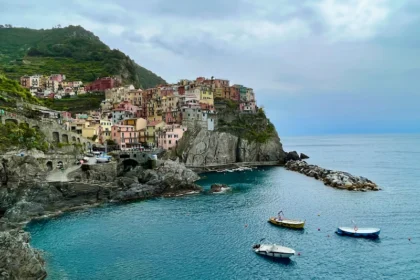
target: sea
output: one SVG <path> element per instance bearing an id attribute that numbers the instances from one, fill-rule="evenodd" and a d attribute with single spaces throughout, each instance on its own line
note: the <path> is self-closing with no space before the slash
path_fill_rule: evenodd
<path id="1" fill-rule="evenodd" d="M 110 205 L 66 214 L 60 217 L 31 223 L 26 228 L 32 235 L 31 245 L 43 251 L 47 263 L 48 279 L 299 279 L 420 279 L 420 135 L 357 135 L 298 137 L 281 139 L 285 150 L 302 152 L 310 156 L 309 162 L 325 168 L 345 171 L 371 179 L 383 189 L 377 192 L 352 192 L 331 188 L 316 180 L 280 167 L 259 168 L 252 171 L 203 174 L 199 184 L 208 189 L 212 183 L 223 183 L 232 186 L 232 191 L 222 194 L 212 194 L 206 193 L 174 198 L 161 198 L 120 205 Z M 250 247 L 263 238 L 267 241 L 295 249 L 297 254 L 288 261 L 271 259 L 255 254 Z M 381 229 L 380 238 L 376 240 L 352 238 L 334 234 L 338 226 L 353 226 L 353 221 L 359 227 L 377 227 Z M 276 215 L 281 209 L 287 218 L 306 219 L 305 230 L 299 231 L 273 226 L 267 222 L 268 218 Z"/>

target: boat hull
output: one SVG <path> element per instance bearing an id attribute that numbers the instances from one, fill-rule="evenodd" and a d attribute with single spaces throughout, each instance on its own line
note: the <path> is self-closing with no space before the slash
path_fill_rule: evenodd
<path id="1" fill-rule="evenodd" d="M 272 252 L 262 251 L 254 250 L 257 254 L 269 257 L 276 258 L 289 258 L 293 256 L 295 254 L 293 253 L 284 253 Z"/>
<path id="2" fill-rule="evenodd" d="M 274 217 L 272 217 L 267 221 L 274 225 L 288 228 L 295 229 L 304 229 L 305 222 L 304 221 L 290 220 L 284 219 L 286 220 L 278 220 Z"/>
<path id="3" fill-rule="evenodd" d="M 363 238 L 378 238 L 380 233 L 380 229 L 366 229 L 362 228 L 358 229 L 348 228 L 340 227 L 336 229 L 336 234 L 346 236 L 356 237 Z"/>

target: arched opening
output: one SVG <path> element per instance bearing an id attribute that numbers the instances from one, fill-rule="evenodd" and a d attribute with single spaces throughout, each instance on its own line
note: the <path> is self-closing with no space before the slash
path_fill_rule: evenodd
<path id="1" fill-rule="evenodd" d="M 80 138 L 77 138 L 77 143 L 80 144 L 81 143 Z"/>
<path id="2" fill-rule="evenodd" d="M 72 142 L 76 143 L 76 137 L 74 135 L 72 138 Z"/>
<path id="3" fill-rule="evenodd" d="M 53 132 L 52 134 L 53 138 L 53 142 L 56 143 L 60 143 L 60 137 L 58 132 Z"/>
<path id="4" fill-rule="evenodd" d="M 131 157 L 127 154 L 121 154 L 120 157 L 122 159 L 128 159 Z"/>
<path id="5" fill-rule="evenodd" d="M 67 134 L 63 134 L 62 137 L 62 142 L 65 143 L 69 143 L 68 136 Z"/>
<path id="6" fill-rule="evenodd" d="M 5 124 L 10 123 L 17 125 L 18 125 L 18 121 L 15 119 L 6 119 L 5 122 Z"/>
<path id="7" fill-rule="evenodd" d="M 52 171 L 53 167 L 53 165 L 52 161 L 48 161 L 47 164 L 47 169 L 48 171 Z"/>
<path id="8" fill-rule="evenodd" d="M 123 164 L 124 172 L 127 172 L 133 169 L 138 166 L 138 162 L 135 160 L 131 159 L 127 159 L 122 162 Z"/>

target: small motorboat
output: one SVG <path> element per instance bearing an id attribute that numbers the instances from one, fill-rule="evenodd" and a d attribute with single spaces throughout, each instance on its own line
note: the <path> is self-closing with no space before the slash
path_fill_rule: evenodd
<path id="1" fill-rule="evenodd" d="M 338 227 L 336 233 L 340 235 L 345 235 L 355 237 L 374 238 L 378 238 L 380 233 L 380 229 L 378 228 L 358 228 L 354 221 L 352 221 L 354 225 L 354 227 Z"/>
<path id="2" fill-rule="evenodd" d="M 294 250 L 290 248 L 281 246 L 274 244 L 262 244 L 258 243 L 258 244 L 253 245 L 252 249 L 253 249 L 255 253 L 266 256 L 276 258 L 289 258 L 294 255 L 295 255 L 295 250 Z M 263 238 L 260 242 L 264 240 Z"/>
<path id="3" fill-rule="evenodd" d="M 374 238 L 378 238 L 380 233 L 380 229 L 378 228 L 367 228 L 347 227 L 338 227 L 336 233 L 340 235 L 345 235 L 355 237 Z"/>
<path id="4" fill-rule="evenodd" d="M 303 229 L 304 227 L 305 221 L 300 220 L 288 219 L 283 216 L 283 211 L 281 211 L 278 213 L 278 217 L 272 217 L 267 221 L 274 225 L 290 228 L 295 229 Z"/>

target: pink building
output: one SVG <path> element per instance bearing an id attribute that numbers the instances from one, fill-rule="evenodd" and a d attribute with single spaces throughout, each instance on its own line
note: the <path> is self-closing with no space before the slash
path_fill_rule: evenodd
<path id="1" fill-rule="evenodd" d="M 116 108 L 117 110 L 121 109 L 124 111 L 131 112 L 134 117 L 140 117 L 141 111 L 140 113 L 141 108 L 135 105 L 134 105 L 128 101 L 122 101 Z"/>
<path id="2" fill-rule="evenodd" d="M 159 130 L 156 131 L 156 135 L 157 139 L 158 147 L 162 148 L 166 150 L 171 150 L 177 147 L 178 142 L 182 137 L 187 128 L 182 126 L 178 124 L 171 124 L 173 125 L 168 125 Z"/>
<path id="3" fill-rule="evenodd" d="M 65 78 L 62 74 L 53 74 L 51 75 L 50 76 L 50 80 L 53 81 L 61 82 L 66 79 Z"/>
<path id="4" fill-rule="evenodd" d="M 139 142 L 139 132 L 135 131 L 135 127 L 134 126 L 124 125 L 113 125 L 111 129 L 111 137 L 113 141 L 117 143 L 121 150 L 134 149 L 140 148 L 141 146 Z"/>
<path id="5" fill-rule="evenodd" d="M 62 115 L 63 120 L 68 121 L 66 120 L 71 120 L 72 118 L 71 113 L 69 112 L 64 111 L 63 110 Z"/>

